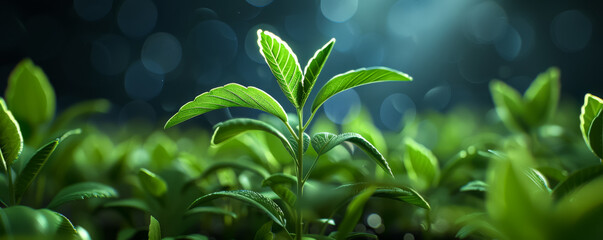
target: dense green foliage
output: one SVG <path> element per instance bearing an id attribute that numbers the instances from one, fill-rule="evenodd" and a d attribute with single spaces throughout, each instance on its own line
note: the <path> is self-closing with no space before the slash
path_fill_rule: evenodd
<path id="1" fill-rule="evenodd" d="M 273 34 L 260 30 L 257 37 L 260 50 L 284 94 L 298 112 L 288 115 L 276 100 L 260 89 L 231 84 L 203 93 L 185 105 L 165 124 L 167 131 L 145 123 L 133 122 L 118 127 L 105 123 L 90 124 L 83 120 L 90 115 L 106 112 L 110 106 L 104 99 L 76 104 L 55 117 L 53 89 L 40 68 L 25 59 L 11 74 L 5 102 L 0 97 L 0 155 L 2 166 L 0 177 L 0 239 L 260 239 L 402 239 L 408 233 L 419 239 L 600 239 L 602 235 L 603 194 L 598 194 L 603 186 L 603 100 L 587 93 L 582 106 L 560 96 L 560 70 L 552 67 L 538 76 L 523 95 L 501 81 L 493 80 L 490 85 L 494 109 L 454 107 L 445 113 L 422 111 L 414 120 L 405 120 L 401 132 L 382 132 L 376 128 L 366 108 L 361 107 L 360 114 L 340 126 L 315 113 L 329 97 L 352 87 L 386 80 L 409 81 L 408 75 L 382 67 L 354 70 L 332 77 L 318 92 L 310 107 L 311 116 L 304 120 L 302 111 L 335 42 L 331 40 L 316 52 L 303 71 L 295 55 L 284 41 Z M 226 107 L 247 107 L 267 112 L 256 119 L 232 119 L 217 124 L 212 132 L 197 128 L 172 127 L 205 112 Z M 21 96 L 23 86 L 37 90 L 36 96 Z M 21 108 L 34 105 L 38 107 L 25 110 Z"/>

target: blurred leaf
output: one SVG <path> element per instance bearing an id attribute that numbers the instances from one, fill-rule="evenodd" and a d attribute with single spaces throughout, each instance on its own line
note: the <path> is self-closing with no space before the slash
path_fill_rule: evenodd
<path id="1" fill-rule="evenodd" d="M 272 226 L 273 221 L 269 221 L 262 225 L 262 226 L 256 233 L 254 237 L 254 240 L 271 240 L 274 238 L 274 234 L 271 232 Z"/>
<path id="2" fill-rule="evenodd" d="M 412 79 L 409 75 L 395 70 L 383 67 L 378 67 L 374 68 L 362 68 L 346 72 L 335 76 L 328 81 L 319 91 L 312 104 L 312 113 L 315 113 L 322 104 L 331 97 L 342 91 L 359 86 L 372 83 L 386 81 L 411 81 Z"/>
<path id="3" fill-rule="evenodd" d="M 245 87 L 235 83 L 231 83 L 220 87 L 214 88 L 207 92 L 198 95 L 194 100 L 187 103 L 180 108 L 180 110 L 167 121 L 164 128 L 168 128 L 194 117 L 210 111 L 230 107 L 244 107 L 256 109 L 272 114 L 280 119 L 284 122 L 287 122 L 287 116 L 281 105 L 272 97 L 260 89 L 253 87 Z"/>
<path id="4" fill-rule="evenodd" d="M 370 233 L 358 232 L 351 232 L 347 234 L 347 236 L 343 239 L 360 239 L 364 240 L 373 239 L 378 239 L 377 235 L 375 235 Z M 338 231 L 334 231 L 329 234 L 329 237 L 337 237 L 338 233 Z"/>
<path id="5" fill-rule="evenodd" d="M 192 209 L 191 209 L 186 212 L 185 212 L 184 216 L 190 216 L 198 214 L 207 213 L 219 214 L 220 215 L 229 216 L 236 219 L 238 217 L 237 214 L 231 211 L 228 211 L 221 208 L 215 207 L 196 207 Z"/>
<path id="6" fill-rule="evenodd" d="M 380 129 L 376 127 L 373 121 L 372 116 L 370 112 L 366 107 L 362 107 L 359 112 L 357 116 L 353 117 L 352 116 L 346 117 L 345 121 L 349 121 L 342 125 L 342 132 L 354 132 L 359 134 L 368 141 L 379 150 L 383 153 L 388 153 L 388 146 L 385 138 Z"/>
<path id="7" fill-rule="evenodd" d="M 597 177 L 580 187 L 562 197 L 554 209 L 556 219 L 548 220 L 551 222 L 556 222 L 561 224 L 553 225 L 556 227 L 551 229 L 551 235 L 555 236 L 555 239 L 599 239 L 603 232 L 603 228 L 599 227 L 603 224 L 603 218 L 601 217 L 603 213 L 603 197 L 600 193 L 603 188 L 603 177 Z"/>
<path id="8" fill-rule="evenodd" d="M 60 240 L 67 239 L 80 240 L 79 236 L 76 230 L 70 221 L 66 217 L 59 213 L 46 209 L 41 209 L 37 210 L 24 206 L 14 206 L 0 209 L 0 236 L 9 236 L 2 239 L 53 239 Z"/>
<path id="9" fill-rule="evenodd" d="M 603 165 L 597 165 L 589 167 L 578 170 L 573 173 L 564 181 L 558 184 L 554 189 L 552 193 L 553 197 L 558 200 L 562 198 L 569 193 L 576 190 L 579 187 L 598 177 L 603 175 Z"/>
<path id="10" fill-rule="evenodd" d="M 259 130 L 273 135 L 277 137 L 282 142 L 284 146 L 288 151 L 292 152 L 293 150 L 286 137 L 279 131 L 274 127 L 268 124 L 258 120 L 245 118 L 236 118 L 219 123 L 214 127 L 215 129 L 212 139 L 212 144 L 219 144 L 244 132 L 252 130 Z"/>
<path id="11" fill-rule="evenodd" d="M 288 137 L 289 143 L 294 151 L 291 153 L 295 160 L 298 150 L 298 146 L 297 142 L 294 138 L 290 133 L 286 133 L 286 134 Z M 307 150 L 310 144 L 310 136 L 304 132 L 303 135 L 304 144 L 303 145 L 304 150 L 304 154 Z"/>
<path id="12" fill-rule="evenodd" d="M 431 151 L 422 145 L 409 138 L 405 139 L 405 146 L 404 165 L 408 172 L 409 177 L 414 181 L 419 184 L 419 186 L 428 188 L 438 182 L 440 173 L 438 162 L 436 158 Z"/>
<path id="13" fill-rule="evenodd" d="M 150 219 L 149 229 L 148 238 L 150 240 L 161 240 L 161 231 L 160 224 L 151 214 Z"/>
<path id="14" fill-rule="evenodd" d="M 261 53 L 276 79 L 282 91 L 296 109 L 301 109 L 303 94 L 303 79 L 301 68 L 296 55 L 287 44 L 287 43 L 271 32 L 258 29 L 257 33 L 258 37 L 258 41 L 257 42 Z"/>
<path id="15" fill-rule="evenodd" d="M 54 151 L 59 144 L 59 140 L 57 139 L 47 144 L 38 150 L 36 152 L 31 158 L 27 164 L 20 173 L 19 173 L 15 183 L 15 197 L 18 203 L 25 192 L 33 182 L 43 167 L 50 156 Z"/>
<path id="16" fill-rule="evenodd" d="M 592 124 L 596 116 L 600 113 L 603 108 L 603 100 L 598 97 L 588 93 L 585 95 L 583 107 L 581 107 L 580 122 L 580 128 L 584 139 L 590 149 L 589 133 Z"/>
<path id="17" fill-rule="evenodd" d="M 0 97 L 0 152 L 3 158 L 2 165 L 4 171 L 17 159 L 21 153 L 23 149 L 23 139 L 18 122 L 14 118 L 10 110 L 7 109 L 4 99 Z"/>
<path id="18" fill-rule="evenodd" d="M 468 183 L 461 187 L 460 190 L 461 192 L 468 191 L 474 191 L 487 192 L 488 186 L 488 184 L 484 182 L 479 180 L 475 180 Z"/>
<path id="19" fill-rule="evenodd" d="M 364 205 L 375 191 L 377 189 L 374 187 L 369 187 L 356 196 L 350 203 L 347 208 L 345 216 L 340 224 L 339 223 L 336 239 L 339 240 L 347 239 L 348 235 L 354 228 L 362 215 L 364 209 Z"/>
<path id="20" fill-rule="evenodd" d="M 557 108 L 560 92 L 560 74 L 559 69 L 551 66 L 546 72 L 539 74 L 526 91 L 524 95 L 525 106 L 526 108 L 525 114 L 528 121 L 533 127 L 540 125 L 552 117 Z"/>
<path id="21" fill-rule="evenodd" d="M 164 179 L 150 171 L 144 168 L 141 168 L 138 173 L 138 178 L 144 190 L 156 197 L 159 197 L 166 193 L 168 188 L 167 184 Z"/>
<path id="22" fill-rule="evenodd" d="M 255 207 L 261 210 L 268 216 L 273 220 L 280 226 L 285 227 L 286 221 L 283 212 L 278 205 L 271 200 L 259 193 L 247 190 L 237 190 L 235 191 L 223 191 L 211 193 L 203 196 L 195 200 L 188 208 L 191 209 L 200 205 L 207 202 L 215 199 L 224 197 L 231 198 L 242 201 Z"/>
<path id="23" fill-rule="evenodd" d="M 205 169 L 197 179 L 203 179 L 217 171 L 221 169 L 230 168 L 235 169 L 246 170 L 254 173 L 260 176 L 264 179 L 270 176 L 270 173 L 261 166 L 251 162 L 245 161 L 234 162 L 232 161 L 222 161 L 218 162 L 215 162 Z"/>
<path id="24" fill-rule="evenodd" d="M 10 74 L 5 95 L 8 107 L 19 121 L 23 120 L 28 123 L 33 127 L 40 125 L 49 121 L 54 117 L 56 105 L 55 93 L 50 83 L 41 68 L 35 65 L 31 59 L 25 59 L 20 62 Z"/>
<path id="25" fill-rule="evenodd" d="M 76 230 L 80 239 L 83 240 L 92 240 L 92 239 L 88 232 L 84 227 L 80 226 L 76 226 Z"/>
<path id="26" fill-rule="evenodd" d="M 369 142 L 360 135 L 356 133 L 345 133 L 337 135 L 330 133 L 318 133 L 313 136 L 312 141 L 312 145 L 315 150 L 319 155 L 323 154 L 338 145 L 346 141 L 353 143 L 361 149 L 375 161 L 382 169 L 393 177 L 393 174 L 386 160 L 380 152 Z"/>
<path id="27" fill-rule="evenodd" d="M 150 208 L 145 201 L 144 201 L 140 199 L 133 198 L 129 199 L 122 199 L 108 202 L 103 205 L 106 208 L 130 208 L 139 210 L 144 212 L 149 213 L 151 212 Z"/>
<path id="28" fill-rule="evenodd" d="M 262 181 L 262 185 L 263 187 L 278 184 L 285 184 L 291 186 L 296 186 L 297 182 L 297 178 L 291 175 L 280 173 L 276 173 L 271 175 L 267 178 Z"/>
<path id="29" fill-rule="evenodd" d="M 111 187 L 103 184 L 92 182 L 81 182 L 66 187 L 59 191 L 59 192 L 51 201 L 46 208 L 54 209 L 64 204 L 75 200 L 79 200 L 93 198 L 111 198 L 118 197 L 117 191 Z"/>
<path id="30" fill-rule="evenodd" d="M 549 193 L 551 192 L 547 179 L 538 170 L 534 169 L 530 169 L 525 171 L 526 176 L 541 190 L 546 192 Z"/>
<path id="31" fill-rule="evenodd" d="M 277 173 L 272 175 L 266 179 L 262 182 L 262 187 L 269 186 L 275 194 L 277 194 L 281 200 L 287 204 L 290 208 L 294 207 L 297 200 L 297 197 L 290 188 L 292 186 L 296 186 L 297 182 L 296 178 L 290 175 L 279 173 Z"/>
<path id="32" fill-rule="evenodd" d="M 162 239 L 164 240 L 206 240 L 210 239 L 206 236 L 198 234 L 191 234 L 189 235 L 173 237 L 168 237 Z"/>
<path id="33" fill-rule="evenodd" d="M 335 42 L 335 38 L 333 38 L 324 45 L 321 49 L 317 50 L 312 58 L 308 62 L 304 70 L 303 87 L 303 95 L 299 105 L 303 106 L 304 105 L 311 92 L 312 89 L 315 84 L 318 77 L 323 67 L 329 56 Z"/>
<path id="34" fill-rule="evenodd" d="M 588 143 L 589 147 L 595 154 L 599 159 L 603 159 L 603 114 L 601 114 L 603 111 L 602 111 L 597 114 L 597 115 L 593 120 L 588 133 L 588 139 L 589 139 Z"/>
<path id="35" fill-rule="evenodd" d="M 109 110 L 111 105 L 109 101 L 105 99 L 97 99 L 95 100 L 89 100 L 80 102 L 73 105 L 68 108 L 60 113 L 50 128 L 50 133 L 54 132 L 72 125 L 76 120 L 95 114 L 107 113 Z"/>
<path id="36" fill-rule="evenodd" d="M 504 123 L 508 128 L 523 131 L 528 131 L 528 127 L 524 121 L 524 108 L 522 98 L 520 94 L 514 89 L 503 82 L 495 80 L 490 83 L 490 90 L 494 103 L 496 107 L 496 111 Z"/>

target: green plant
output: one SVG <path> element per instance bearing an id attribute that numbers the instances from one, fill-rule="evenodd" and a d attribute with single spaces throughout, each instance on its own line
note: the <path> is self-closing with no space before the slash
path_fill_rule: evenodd
<path id="1" fill-rule="evenodd" d="M 353 143 L 368 154 L 390 176 L 394 176 L 385 158 L 372 144 L 360 135 L 355 133 L 346 133 L 338 135 L 330 133 L 317 133 L 311 138 L 305 132 L 321 105 L 331 97 L 348 89 L 370 83 L 385 81 L 410 81 L 411 77 L 403 73 L 383 67 L 353 70 L 334 76 L 319 90 L 311 105 L 309 119 L 304 118 L 304 106 L 333 47 L 335 40 L 331 40 L 316 52 L 302 71 L 296 56 L 287 44 L 276 35 L 260 29 L 257 33 L 260 52 L 268 64 L 282 91 L 296 110 L 296 116 L 292 120 L 277 101 L 267 93 L 255 87 L 247 87 L 234 83 L 215 88 L 198 96 L 192 101 L 185 104 L 165 124 L 166 129 L 196 116 L 218 109 L 229 107 L 243 107 L 256 109 L 275 115 L 286 127 L 286 131 L 280 131 L 277 127 L 255 119 L 233 119 L 217 124 L 212 139 L 213 144 L 217 144 L 249 130 L 260 130 L 277 137 L 294 160 L 295 178 L 285 178 L 272 186 L 272 190 L 282 199 L 287 207 L 293 209 L 291 215 L 294 222 L 295 238 L 302 239 L 304 220 L 302 206 L 305 185 L 320 155 L 325 153 L 345 141 Z M 200 197 L 191 204 L 191 208 L 216 198 L 227 197 L 241 200 L 261 209 L 278 225 L 287 231 L 285 215 L 278 205 L 260 193 L 245 190 L 216 192 Z M 304 155 L 310 143 L 318 156 L 308 171 L 304 173 Z M 294 195 L 287 187 L 279 187 L 288 184 L 296 185 Z M 417 196 L 417 192 L 404 192 L 409 195 Z M 346 222 L 346 235 L 351 223 Z M 361 206 L 365 203 L 359 200 L 356 205 Z M 339 234 L 337 239 L 348 236 Z M 367 191 L 365 195 L 371 195 L 373 191 Z"/>

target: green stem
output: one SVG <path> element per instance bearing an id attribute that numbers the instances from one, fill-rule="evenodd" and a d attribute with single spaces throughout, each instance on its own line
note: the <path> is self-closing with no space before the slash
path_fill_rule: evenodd
<path id="1" fill-rule="evenodd" d="M 12 175 L 12 171 L 10 166 L 7 166 L 7 172 L 6 170 L 8 181 L 9 200 L 9 205 L 13 206 L 15 202 L 15 196 L 13 182 Z"/>
<path id="2" fill-rule="evenodd" d="M 306 123 L 303 127 L 303 130 L 305 130 L 309 125 L 315 114 L 315 112 L 312 112 L 309 118 Z"/>
<path id="3" fill-rule="evenodd" d="M 301 182 L 305 183 L 309 177 L 311 173 L 315 167 L 318 160 L 320 156 L 317 156 L 311 166 L 303 179 L 303 181 Z"/>
<path id="4" fill-rule="evenodd" d="M 297 197 L 298 199 L 296 209 L 297 213 L 296 216 L 295 231 L 297 240 L 301 240 L 302 238 L 303 223 L 302 221 L 303 219 L 301 205 L 299 204 L 303 198 L 303 152 L 304 146 L 303 148 L 304 141 L 303 136 L 304 128 L 302 127 L 303 121 L 303 111 L 298 111 L 299 124 L 298 127 L 299 132 L 297 140 L 298 141 L 297 164 Z"/>

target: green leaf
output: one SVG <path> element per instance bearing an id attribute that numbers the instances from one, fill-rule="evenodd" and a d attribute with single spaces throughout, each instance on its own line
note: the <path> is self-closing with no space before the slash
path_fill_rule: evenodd
<path id="1" fill-rule="evenodd" d="M 479 180 L 475 180 L 468 183 L 461 187 L 460 190 L 461 192 L 472 191 L 486 192 L 488 187 L 488 184 L 484 182 Z"/>
<path id="2" fill-rule="evenodd" d="M 590 149 L 589 133 L 592 124 L 596 116 L 600 113 L 603 108 L 603 100 L 598 97 L 589 93 L 585 95 L 584 102 L 583 106 L 581 107 L 580 122 L 580 128 L 584 139 Z"/>
<path id="3" fill-rule="evenodd" d="M 161 229 L 160 224 L 151 214 L 150 219 L 149 229 L 148 238 L 150 240 L 161 240 Z"/>
<path id="4" fill-rule="evenodd" d="M 151 212 L 150 208 L 146 202 L 140 199 L 132 198 L 130 199 L 122 199 L 108 202 L 103 205 L 106 208 L 130 208 L 139 210 L 143 212 L 149 213 Z"/>
<path id="5" fill-rule="evenodd" d="M 419 186 L 427 188 L 437 183 L 439 179 L 440 172 L 437 159 L 429 149 L 409 138 L 405 139 L 405 146 L 404 165 L 408 172 L 409 177 L 419 185 Z"/>
<path id="6" fill-rule="evenodd" d="M 48 122 L 54 117 L 56 105 L 55 93 L 44 72 L 29 59 L 25 59 L 20 62 L 10 74 L 5 95 L 8 106 L 19 121 L 23 120 L 33 126 L 36 126 Z"/>
<path id="7" fill-rule="evenodd" d="M 576 171 L 569 176 L 568 176 L 566 180 L 558 184 L 554 189 L 552 193 L 553 197 L 558 200 L 562 198 L 569 193 L 575 190 L 579 187 L 598 177 L 603 175 L 603 165 L 597 165 L 585 168 Z"/>
<path id="8" fill-rule="evenodd" d="M 354 228 L 362 215 L 365 204 L 374 192 L 375 192 L 376 188 L 374 187 L 370 187 L 360 193 L 351 201 L 346 210 L 346 214 L 338 228 L 338 232 L 336 238 L 337 240 L 341 240 L 346 239 L 348 235 Z"/>
<path id="9" fill-rule="evenodd" d="M 302 73 L 301 68 L 296 55 L 287 44 L 277 36 L 270 32 L 259 29 L 257 32 L 258 38 L 257 42 L 261 53 L 276 79 L 282 91 L 296 109 L 300 109 L 302 105 L 301 103 L 303 91 Z"/>
<path id="10" fill-rule="evenodd" d="M 345 238 L 346 239 L 359 239 L 364 240 L 377 239 L 379 238 L 375 235 L 370 233 L 358 232 L 349 232 Z M 336 237 L 338 233 L 338 231 L 334 231 L 329 234 L 329 237 Z"/>
<path id="11" fill-rule="evenodd" d="M 320 49 L 316 51 L 314 55 L 308 62 L 304 70 L 303 87 L 303 95 L 301 101 L 301 106 L 304 105 L 312 90 L 313 86 L 314 86 L 321 71 L 335 43 L 335 39 L 333 38 L 328 42 Z"/>
<path id="12" fill-rule="evenodd" d="M 238 217 L 237 214 L 231 211 L 228 211 L 221 208 L 215 207 L 196 207 L 185 212 L 184 216 L 190 216 L 198 214 L 207 213 L 217 214 L 227 216 L 229 216 L 236 219 Z"/>
<path id="13" fill-rule="evenodd" d="M 335 76 L 326 83 L 319 91 L 312 105 L 312 113 L 315 113 L 318 109 L 326 100 L 340 92 L 348 89 L 367 84 L 385 81 L 410 81 L 413 79 L 406 74 L 398 71 L 383 67 L 379 67 L 375 68 L 371 68 L 367 69 L 363 68 L 346 72 Z"/>
<path id="14" fill-rule="evenodd" d="M 286 221 L 283 212 L 278 205 L 271 200 L 259 193 L 253 191 L 245 190 L 238 190 L 234 191 L 223 191 L 211 193 L 203 196 L 195 200 L 188 208 L 191 209 L 196 207 L 204 203 L 215 199 L 224 197 L 231 198 L 242 201 L 255 207 L 259 209 L 272 219 L 276 223 L 280 226 L 285 227 Z"/>
<path id="15" fill-rule="evenodd" d="M 297 182 L 296 178 L 290 175 L 279 173 L 277 173 L 272 175 L 263 181 L 262 182 L 262 187 L 269 186 L 275 194 L 277 194 L 280 198 L 284 202 L 291 208 L 294 207 L 297 200 L 297 197 L 290 188 L 292 186 L 296 186 Z"/>
<path id="16" fill-rule="evenodd" d="M 271 221 L 269 221 L 262 225 L 262 226 L 256 233 L 254 237 L 254 240 L 272 240 L 274 236 L 274 235 L 271 230 L 273 222 Z"/>
<path id="17" fill-rule="evenodd" d="M 381 153 L 369 142 L 360 135 L 356 133 L 345 133 L 337 135 L 330 133 L 316 133 L 312 138 L 312 146 L 319 156 L 325 153 L 333 148 L 338 145 L 346 141 L 350 142 L 357 146 L 361 149 L 375 161 L 385 172 L 389 174 L 393 177 L 393 174 L 390 168 L 388 163 Z"/>
<path id="18" fill-rule="evenodd" d="M 118 197 L 117 191 L 111 187 L 100 183 L 92 182 L 81 182 L 66 187 L 59 191 L 59 192 L 51 201 L 46 208 L 54 209 L 64 204 L 75 200 L 79 200 L 93 198 L 111 198 Z"/>
<path id="19" fill-rule="evenodd" d="M 218 170 L 226 168 L 231 168 L 250 171 L 262 177 L 262 178 L 266 178 L 270 176 L 270 173 L 261 166 L 256 164 L 252 162 L 244 161 L 240 162 L 228 161 L 221 161 L 219 162 L 215 162 L 205 169 L 197 179 L 203 179 L 212 174 Z"/>
<path id="20" fill-rule="evenodd" d="M 3 160 L 1 164 L 3 165 L 3 169 L 5 170 L 18 158 L 21 153 L 23 149 L 23 139 L 18 122 L 15 119 L 10 110 L 8 110 L 3 98 L 0 97 L 0 152 L 2 155 Z"/>
<path id="21" fill-rule="evenodd" d="M 429 210 L 430 206 L 429 204 L 418 192 L 411 188 L 403 186 L 378 186 L 372 196 L 377 197 L 386 198 L 396 200 L 407 203 Z M 356 183 L 354 184 L 347 184 L 341 186 L 335 189 L 341 199 L 345 201 L 370 187 L 372 185 L 365 183 Z"/>
<path id="22" fill-rule="evenodd" d="M 96 114 L 107 113 L 110 109 L 111 104 L 108 100 L 104 99 L 98 99 L 94 100 L 90 100 L 77 103 L 74 105 L 61 112 L 58 116 L 53 122 L 49 132 L 54 132 L 69 126 L 73 125 L 75 121 L 86 117 L 90 115 Z"/>
<path id="23" fill-rule="evenodd" d="M 517 91 L 501 81 L 492 81 L 490 84 L 490 90 L 494 103 L 496 107 L 496 111 L 502 120 L 505 125 L 511 129 L 514 129 L 522 131 L 528 131 L 527 123 L 524 122 L 524 111 L 523 101 L 521 95 Z"/>
<path id="24" fill-rule="evenodd" d="M 66 217 L 59 213 L 46 209 L 34 209 L 24 206 L 14 206 L 6 208 L 0 209 L 0 236 L 3 236 L 3 239 L 71 239 L 80 239 L 76 230 L 70 221 Z M 7 236 L 10 238 L 5 238 Z"/>
<path id="25" fill-rule="evenodd" d="M 188 235 L 172 237 L 168 237 L 162 239 L 164 240 L 206 240 L 210 239 L 206 236 L 198 234 L 192 234 Z"/>
<path id="26" fill-rule="evenodd" d="M 599 159 L 603 159 L 603 114 L 601 114 L 603 111 L 600 111 L 597 115 L 593 120 L 588 133 L 588 139 L 589 139 L 588 143 L 589 147 L 592 151 Z"/>
<path id="27" fill-rule="evenodd" d="M 138 176 L 140 183 L 145 191 L 156 197 L 159 197 L 166 193 L 168 188 L 167 184 L 164 179 L 152 172 L 144 168 L 141 168 L 138 173 Z"/>
<path id="28" fill-rule="evenodd" d="M 198 96 L 192 101 L 187 103 L 180 108 L 180 110 L 167 121 L 165 127 L 166 129 L 194 117 L 211 111 L 228 107 L 244 107 L 256 109 L 272 114 L 282 120 L 283 122 L 287 122 L 287 116 L 281 105 L 272 97 L 260 89 L 253 87 L 245 87 L 235 83 L 231 83 L 220 87 L 215 88 L 207 92 L 203 93 Z"/>
<path id="29" fill-rule="evenodd" d="M 534 81 L 526 91 L 524 95 L 524 100 L 526 109 L 525 113 L 528 121 L 532 127 L 540 125 L 553 116 L 558 104 L 560 92 L 560 79 L 559 81 L 560 74 L 559 69 L 552 67 L 545 72 L 538 75 Z"/>
<path id="30" fill-rule="evenodd" d="M 298 149 L 298 145 L 296 140 L 295 139 L 291 134 L 286 134 L 288 135 L 287 139 L 289 140 L 289 144 L 290 144 L 293 150 L 294 151 L 289 153 L 295 158 L 297 155 Z M 304 144 L 303 142 L 304 153 L 306 152 L 310 144 L 310 136 L 306 133 L 304 132 L 303 136 Z"/>
<path id="31" fill-rule="evenodd" d="M 27 164 L 19 174 L 16 180 L 15 185 L 15 197 L 19 203 L 24 193 L 33 182 L 43 167 L 50 156 L 55 150 L 59 143 L 59 139 L 57 139 L 47 144 L 38 150 L 36 152 L 31 158 Z"/>
<path id="32" fill-rule="evenodd" d="M 548 181 L 547 180 L 544 175 L 537 170 L 535 169 L 530 169 L 525 171 L 526 176 L 541 190 L 546 192 L 549 193 L 551 192 Z"/>
<path id="33" fill-rule="evenodd" d="M 243 118 L 236 118 L 219 123 L 214 127 L 215 129 L 214 133 L 212 137 L 212 143 L 217 144 L 221 143 L 238 135 L 247 131 L 254 130 L 259 130 L 273 135 L 277 137 L 282 142 L 284 146 L 288 151 L 292 152 L 293 150 L 289 142 L 285 136 L 281 132 L 271 125 L 261 121 L 253 119 Z"/>

